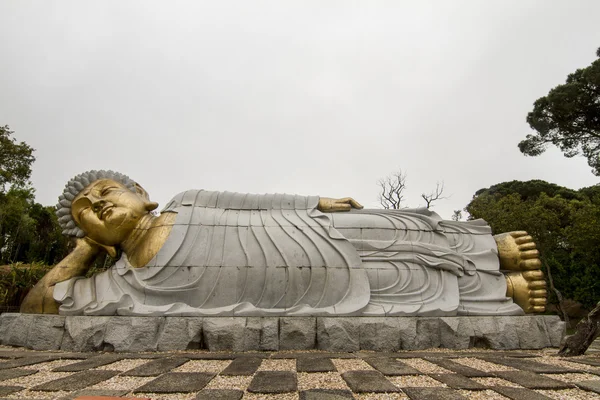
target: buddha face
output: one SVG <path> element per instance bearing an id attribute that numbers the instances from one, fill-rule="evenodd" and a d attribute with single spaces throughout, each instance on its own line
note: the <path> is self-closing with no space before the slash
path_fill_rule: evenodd
<path id="1" fill-rule="evenodd" d="M 122 183 L 109 179 L 101 179 L 92 183 L 82 190 L 74 199 L 71 206 L 71 212 L 75 221 L 88 237 L 103 245 L 112 246 L 122 243 L 130 234 L 143 216 L 158 206 L 156 202 L 151 202 L 142 196 L 127 189 Z"/>

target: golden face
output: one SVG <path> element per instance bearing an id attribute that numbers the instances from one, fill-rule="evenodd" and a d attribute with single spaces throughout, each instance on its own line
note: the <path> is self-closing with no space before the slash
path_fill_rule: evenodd
<path id="1" fill-rule="evenodd" d="M 140 195 L 131 191 L 119 182 L 109 179 L 101 179 L 92 183 L 82 190 L 74 199 L 71 206 L 71 213 L 76 223 L 89 237 L 97 242 L 107 246 L 112 246 L 122 243 L 130 234 L 143 216 L 158 206 L 156 202 L 151 202 Z"/>

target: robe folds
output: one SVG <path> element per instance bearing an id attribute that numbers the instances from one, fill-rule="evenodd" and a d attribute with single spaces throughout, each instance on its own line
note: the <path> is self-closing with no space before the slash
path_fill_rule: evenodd
<path id="1" fill-rule="evenodd" d="M 488 225 L 482 220 L 462 222 L 444 221 L 435 213 L 425 209 L 385 210 L 353 210 L 349 212 L 323 213 L 317 209 L 319 197 L 278 194 L 261 195 L 197 190 L 189 190 L 174 197 L 163 211 L 177 213 L 174 225 L 165 243 L 152 260 L 141 268 L 132 268 L 125 254 L 108 270 L 88 278 L 78 277 L 56 284 L 53 296 L 60 304 L 60 315 L 273 316 L 386 316 L 521 315 L 524 311 L 506 296 L 506 281 L 499 267 L 496 245 Z"/>
<path id="2" fill-rule="evenodd" d="M 260 195 L 198 190 L 190 190 L 177 195 L 162 212 L 176 212 L 177 216 L 169 237 L 156 256 L 144 267 L 134 268 L 129 264 L 126 254 L 111 268 L 90 278 L 74 278 L 56 285 L 53 297 L 62 304 L 59 311 L 63 315 L 171 315 L 186 316 L 209 315 L 350 315 L 364 308 L 370 299 L 369 282 L 359 256 L 351 243 L 334 229 L 328 216 L 317 209 L 319 197 L 273 194 Z"/>

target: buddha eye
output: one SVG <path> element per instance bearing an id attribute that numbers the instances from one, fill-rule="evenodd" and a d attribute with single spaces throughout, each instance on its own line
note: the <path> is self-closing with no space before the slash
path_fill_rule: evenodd
<path id="1" fill-rule="evenodd" d="M 103 189 L 102 189 L 101 193 L 100 191 L 101 196 L 105 196 L 109 194 L 114 188 L 115 190 L 115 187 L 107 187 Z"/>

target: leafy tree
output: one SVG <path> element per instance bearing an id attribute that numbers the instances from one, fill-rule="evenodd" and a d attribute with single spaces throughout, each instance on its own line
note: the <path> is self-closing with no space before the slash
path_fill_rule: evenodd
<path id="1" fill-rule="evenodd" d="M 527 135 L 525 140 L 519 142 L 519 148 L 524 155 L 536 156 L 542 154 L 549 144 L 559 147 L 566 157 L 571 157 L 580 154 L 586 158 L 594 174 L 600 176 L 600 58 L 588 67 L 578 70 L 568 76 L 565 84 L 560 85 L 551 90 L 547 95 L 535 101 L 533 110 L 527 115 L 527 122 L 536 133 Z M 600 57 L 600 47 L 596 54 Z"/>
<path id="2" fill-rule="evenodd" d="M 540 251 L 542 259 L 552 271 L 555 286 L 560 289 L 564 296 L 575 300 L 590 308 L 594 306 L 600 294 L 600 282 L 597 278 L 600 274 L 600 187 L 596 186 L 576 191 L 539 180 L 525 182 L 515 181 L 502 183 L 477 191 L 473 199 L 465 209 L 471 214 L 470 218 L 484 218 L 490 225 L 494 233 L 498 233 L 517 230 L 526 230 L 533 236 Z"/>
<path id="3" fill-rule="evenodd" d="M 15 139 L 10 136 L 15 132 L 10 131 L 9 126 L 0 126 L 0 193 L 5 193 L 8 186 L 27 187 L 31 173 L 31 166 L 35 160 L 33 153 L 34 149 L 29 146 L 25 142 L 17 143 Z"/>
<path id="4" fill-rule="evenodd" d="M 61 234 L 54 207 L 45 207 L 34 201 L 34 191 L 29 182 L 31 167 L 35 159 L 32 148 L 24 142 L 19 143 L 11 136 L 13 132 L 9 130 L 8 126 L 0 127 L 0 265 L 17 262 L 31 263 L 36 262 L 41 262 L 52 265 L 66 255 L 67 241 Z"/>

